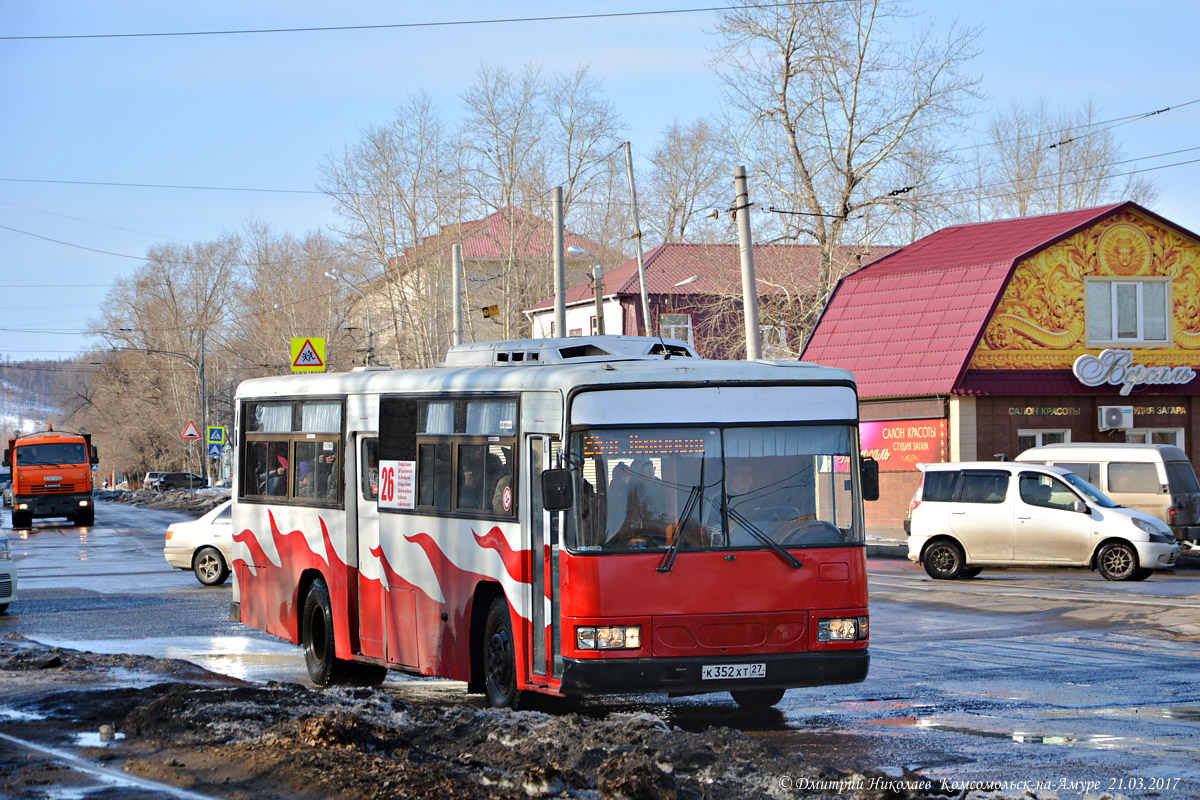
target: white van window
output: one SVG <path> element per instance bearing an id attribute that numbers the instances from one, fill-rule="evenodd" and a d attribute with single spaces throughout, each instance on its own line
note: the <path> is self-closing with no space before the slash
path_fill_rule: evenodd
<path id="1" fill-rule="evenodd" d="M 1173 493 L 1193 493 L 1200 492 L 1200 484 L 1190 463 L 1179 461 L 1170 461 L 1165 462 L 1170 488 Z"/>
<path id="2" fill-rule="evenodd" d="M 952 500 L 956 482 L 960 472 L 956 470 L 949 470 L 945 471 L 927 471 L 924 478 L 924 487 L 921 500 L 935 502 L 947 502 Z"/>
<path id="3" fill-rule="evenodd" d="M 1113 462 L 1108 465 L 1108 490 L 1113 493 L 1157 494 L 1161 492 L 1161 485 L 1156 465 L 1152 463 L 1129 463 Z"/>
<path id="4" fill-rule="evenodd" d="M 1055 461 L 1053 465 L 1060 468 L 1074 473 L 1081 478 L 1094 486 L 1099 486 L 1100 472 L 1100 467 L 1099 463 L 1093 462 L 1067 462 Z"/>
<path id="5" fill-rule="evenodd" d="M 963 472 L 963 480 L 960 492 L 960 502 L 971 503 L 999 503 L 1003 502 L 1007 494 L 1010 473 L 1001 471 L 991 472 L 968 470 Z"/>
<path id="6" fill-rule="evenodd" d="M 1028 505 L 1065 510 L 1073 510 L 1074 503 L 1079 499 L 1066 485 L 1051 476 L 1032 473 L 1022 473 L 1019 480 L 1019 489 L 1022 500 Z"/>

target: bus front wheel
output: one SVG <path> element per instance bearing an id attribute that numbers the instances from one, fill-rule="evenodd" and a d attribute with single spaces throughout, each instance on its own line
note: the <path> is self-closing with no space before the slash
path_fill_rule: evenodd
<path id="1" fill-rule="evenodd" d="M 491 706 L 498 708 L 517 708 L 519 698 L 516 682 L 516 653 L 508 604 L 503 597 L 497 597 L 490 607 L 484 629 L 482 648 L 485 693 Z"/>
<path id="2" fill-rule="evenodd" d="M 324 581 L 318 578 L 311 584 L 304 603 L 301 632 L 306 666 L 311 679 L 317 686 L 328 686 L 338 681 L 340 663 L 335 656 L 334 635 L 331 604 L 328 590 Z"/>

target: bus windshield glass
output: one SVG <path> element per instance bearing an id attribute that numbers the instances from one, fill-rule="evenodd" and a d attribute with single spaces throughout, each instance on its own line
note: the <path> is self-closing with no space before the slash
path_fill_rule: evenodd
<path id="1" fill-rule="evenodd" d="M 632 428 L 586 430 L 571 435 L 570 463 L 576 479 L 575 498 L 568 529 L 568 547 L 576 552 L 601 553 L 664 550 L 672 546 L 693 550 L 765 548 L 772 543 L 786 547 L 826 546 L 862 542 L 862 522 L 855 519 L 856 504 L 851 469 L 856 439 L 853 429 L 844 425 L 793 425 L 765 427 Z"/>
<path id="2" fill-rule="evenodd" d="M 77 442 L 60 442 L 39 444 L 21 445 L 16 448 L 16 462 L 18 466 L 39 466 L 72 465 L 87 463 L 88 459 L 84 444 Z"/>

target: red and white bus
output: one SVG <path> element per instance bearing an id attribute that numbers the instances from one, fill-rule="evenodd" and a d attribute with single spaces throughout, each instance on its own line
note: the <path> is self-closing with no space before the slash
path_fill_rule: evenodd
<path id="1" fill-rule="evenodd" d="M 856 384 L 846 371 L 797 362 L 704 361 L 682 341 L 608 336 L 481 343 L 452 348 L 444 365 L 424 370 L 369 369 L 339 374 L 272 377 L 245 381 L 237 391 L 232 618 L 301 645 L 314 683 L 380 682 L 388 669 L 465 681 L 497 707 L 515 707 L 524 691 L 563 695 L 644 692 L 680 694 L 729 691 L 740 705 L 762 707 L 777 703 L 787 688 L 863 681 L 868 669 L 868 608 L 862 500 L 878 493 L 878 473 L 859 461 Z"/>

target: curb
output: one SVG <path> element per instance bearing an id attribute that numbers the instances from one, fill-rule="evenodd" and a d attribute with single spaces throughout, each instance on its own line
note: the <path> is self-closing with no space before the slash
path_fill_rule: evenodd
<path id="1" fill-rule="evenodd" d="M 908 551 L 908 547 L 906 543 L 886 541 L 878 541 L 872 542 L 868 541 L 866 545 L 866 556 L 871 557 L 901 559 L 907 559 Z"/>

